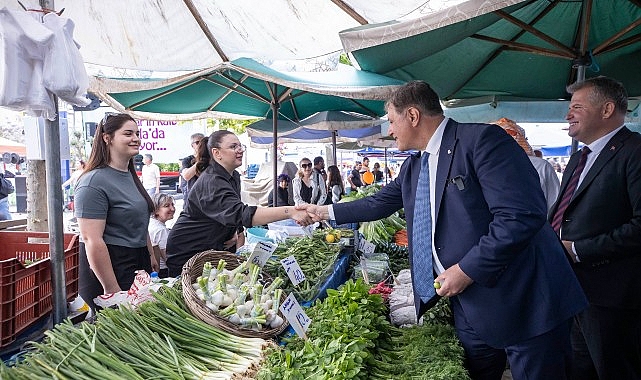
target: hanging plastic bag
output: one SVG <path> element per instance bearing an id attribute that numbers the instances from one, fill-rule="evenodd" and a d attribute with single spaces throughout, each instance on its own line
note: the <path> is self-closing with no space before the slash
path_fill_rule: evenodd
<path id="1" fill-rule="evenodd" d="M 48 94 L 41 81 L 44 51 L 50 43 L 53 37 L 53 33 L 45 27 L 28 13 L 23 11 L 10 11 L 4 7 L 0 11 L 0 55 L 3 59 L 5 65 L 0 65 L 0 106 L 20 111 L 25 110 L 40 117 L 43 110 L 47 114 L 55 113 L 55 108 L 50 94 Z"/>
<path id="2" fill-rule="evenodd" d="M 77 106 L 87 106 L 91 101 L 85 96 L 89 85 L 88 77 L 84 65 L 82 57 L 78 49 L 79 47 L 73 39 L 74 24 L 72 20 L 61 17 L 54 13 L 47 13 L 43 19 L 43 24 L 55 35 L 44 56 L 43 81 L 45 87 L 64 101 Z"/>

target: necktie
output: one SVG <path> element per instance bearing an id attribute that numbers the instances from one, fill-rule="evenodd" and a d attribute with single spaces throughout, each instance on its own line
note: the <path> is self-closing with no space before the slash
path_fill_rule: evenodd
<path id="1" fill-rule="evenodd" d="M 552 219 L 552 227 L 557 234 L 559 233 L 564 214 L 576 190 L 580 176 L 585 167 L 588 154 L 592 151 L 586 146 L 584 146 L 578 164 L 573 173 L 567 185 Z"/>
<path id="2" fill-rule="evenodd" d="M 419 297 L 424 304 L 436 294 L 433 286 L 434 282 L 432 248 L 432 226 L 430 200 L 430 191 L 429 168 L 428 163 L 429 153 L 424 152 L 421 161 L 421 168 L 418 181 L 415 200 L 415 205 L 413 221 L 412 248 L 413 257 L 412 262 L 412 275 L 414 286 L 415 298 Z M 415 305 L 418 312 L 419 305 Z"/>

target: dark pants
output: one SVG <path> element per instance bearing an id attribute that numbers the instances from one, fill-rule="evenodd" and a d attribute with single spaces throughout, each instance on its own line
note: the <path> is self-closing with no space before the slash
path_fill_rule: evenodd
<path id="1" fill-rule="evenodd" d="M 591 305 L 575 317 L 572 329 L 572 343 L 573 355 L 572 378 L 576 380 L 604 380 L 617 379 L 636 380 L 641 379 L 641 310 L 625 310 L 608 308 Z"/>
<path id="2" fill-rule="evenodd" d="M 541 380 L 563 380 L 569 377 L 571 351 L 570 340 L 570 320 L 562 323 L 553 329 L 543 334 L 504 348 L 491 347 L 480 338 L 469 324 L 458 301 L 453 297 L 451 302 L 457 334 L 465 351 L 466 359 L 466 366 L 473 380 L 500 380 L 506 367 L 506 359 L 509 363 L 513 379 L 518 380 L 532 379 Z"/>
<path id="3" fill-rule="evenodd" d="M 128 291 L 133 283 L 136 270 L 144 270 L 151 273 L 151 263 L 149 253 L 147 247 L 133 248 L 107 244 L 113 270 L 121 290 Z M 92 310 L 95 310 L 94 298 L 104 293 L 103 287 L 90 267 L 87 258 L 85 244 L 80 242 L 79 269 L 79 294 Z"/>

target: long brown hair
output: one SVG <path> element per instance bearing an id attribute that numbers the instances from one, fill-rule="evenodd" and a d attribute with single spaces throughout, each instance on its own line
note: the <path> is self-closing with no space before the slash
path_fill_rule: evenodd
<path id="1" fill-rule="evenodd" d="M 227 130 L 220 130 L 212 133 L 209 137 L 205 137 L 201 139 L 198 145 L 198 149 L 195 156 L 196 164 L 196 170 L 198 177 L 209 166 L 210 162 L 213 158 L 211 155 L 211 149 L 216 148 L 221 148 L 221 142 L 223 138 L 228 135 L 236 135 L 232 132 Z"/>
<path id="2" fill-rule="evenodd" d="M 97 126 L 90 156 L 84 170 L 83 175 L 95 169 L 106 167 L 111 160 L 110 151 L 102 136 L 106 134 L 113 138 L 116 131 L 122 128 L 127 121 L 137 122 L 128 114 L 118 113 L 120 114 L 107 114 Z M 137 189 L 147 202 L 150 213 L 154 211 L 154 207 L 152 199 L 144 188 L 135 170 L 133 157 L 129 159 L 128 170 L 131 174 Z"/>

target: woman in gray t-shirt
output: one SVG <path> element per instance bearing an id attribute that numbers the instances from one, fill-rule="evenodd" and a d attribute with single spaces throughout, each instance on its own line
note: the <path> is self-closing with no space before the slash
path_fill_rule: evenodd
<path id="1" fill-rule="evenodd" d="M 134 279 L 136 270 L 152 271 L 151 247 L 147 231 L 150 214 L 153 210 L 153 203 L 138 177 L 132 160 L 139 152 L 140 141 L 137 123 L 131 116 L 124 114 L 107 114 L 97 127 L 91 154 L 84 172 L 79 178 L 75 191 L 75 204 L 74 213 L 77 218 L 81 236 L 80 253 L 79 294 L 94 309 L 93 299 L 102 294 L 109 294 L 129 289 Z"/>

